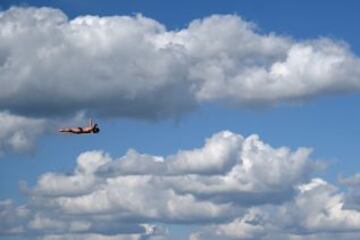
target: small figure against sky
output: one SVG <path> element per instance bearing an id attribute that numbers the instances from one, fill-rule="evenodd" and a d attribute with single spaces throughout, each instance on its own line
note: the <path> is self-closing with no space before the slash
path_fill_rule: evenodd
<path id="1" fill-rule="evenodd" d="M 83 128 L 84 127 L 68 128 L 63 128 L 59 129 L 59 132 L 64 132 L 68 133 L 81 134 L 98 133 L 100 130 L 97 123 L 94 124 L 91 118 L 88 126 Z"/>

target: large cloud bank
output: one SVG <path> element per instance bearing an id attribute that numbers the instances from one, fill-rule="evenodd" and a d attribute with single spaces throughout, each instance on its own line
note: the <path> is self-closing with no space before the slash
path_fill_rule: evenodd
<path id="1" fill-rule="evenodd" d="M 316 171 L 322 168 L 322 164 L 310 158 L 311 149 L 301 148 L 293 151 L 286 147 L 274 148 L 260 140 L 256 135 L 246 137 L 224 130 L 207 139 L 201 148 L 179 151 L 175 154 L 167 156 L 157 156 L 139 153 L 131 149 L 122 157 L 115 159 L 102 151 L 91 151 L 82 153 L 77 159 L 77 166 L 71 174 L 49 172 L 40 176 L 34 186 L 23 186 L 25 192 L 28 196 L 28 202 L 18 207 L 12 200 L 4 200 L 0 202 L 0 235 L 23 235 L 29 238 L 50 239 L 171 239 L 171 233 L 167 228 L 168 224 L 198 226 L 196 231 L 188 235 L 190 240 L 209 239 L 323 239 L 350 239 L 355 236 L 359 236 L 360 226 L 360 212 L 355 208 L 346 207 L 348 199 L 354 200 L 356 195 L 349 197 L 330 184 L 319 178 L 314 178 Z M 342 180 L 349 184 L 356 184 L 355 177 Z"/>
<path id="2" fill-rule="evenodd" d="M 8 121 L 8 116 L 19 119 L 28 119 L 35 128 L 25 126 L 18 121 L 18 126 L 6 128 L 6 133 L 0 133 L 0 151 L 11 150 L 19 151 L 29 149 L 35 139 L 52 120 L 76 115 L 80 112 L 96 117 L 126 117 L 149 119 L 175 118 L 206 103 L 220 103 L 227 106 L 236 107 L 270 106 L 286 102 L 299 101 L 313 96 L 359 90 L 360 86 L 360 62 L 345 43 L 326 38 L 311 39 L 299 41 L 273 33 L 260 33 L 254 23 L 245 21 L 238 15 L 215 15 L 192 21 L 185 28 L 176 30 L 167 30 L 166 26 L 152 19 L 140 15 L 103 17 L 93 16 L 79 16 L 70 20 L 61 10 L 49 8 L 25 8 L 14 7 L 0 12 L 0 85 L 5 87 L 0 87 L 0 121 Z M 39 118 L 44 126 L 39 127 Z M 4 134 L 9 137 L 4 141 Z"/>
<path id="3" fill-rule="evenodd" d="M 101 115 L 146 118 L 157 118 L 178 116 L 205 102 L 221 102 L 235 106 L 270 105 L 335 92 L 351 91 L 360 89 L 360 62 L 358 57 L 353 55 L 345 43 L 324 38 L 299 41 L 273 33 L 267 34 L 259 33 L 254 25 L 235 15 L 215 15 L 191 22 L 186 28 L 170 31 L 162 24 L 152 19 L 141 16 L 115 16 L 111 17 L 81 16 L 69 20 L 65 14 L 59 10 L 47 8 L 11 8 L 0 13 L 0 84 L 7 87 L 0 89 L 0 108 L 28 116 L 63 116 L 83 110 Z"/>

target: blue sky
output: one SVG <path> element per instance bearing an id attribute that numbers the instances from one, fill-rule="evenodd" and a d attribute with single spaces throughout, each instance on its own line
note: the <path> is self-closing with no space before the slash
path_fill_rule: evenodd
<path id="1" fill-rule="evenodd" d="M 143 109 L 136 104 L 147 106 L 146 96 L 135 103 L 136 118 L 122 113 L 101 114 L 101 109 L 88 109 L 80 104 L 70 114 L 63 110 L 63 104 L 50 105 L 59 114 L 51 115 L 49 111 L 41 110 L 39 115 L 31 114 L 31 107 L 22 102 L 31 101 L 30 96 L 20 94 L 10 96 L 24 108 L 20 108 L 8 101 L 0 99 L 1 111 L 31 119 L 40 119 L 46 121 L 46 126 L 41 128 L 40 133 L 30 133 L 32 146 L 24 151 L 13 150 L 12 147 L 5 147 L 0 162 L 0 202 L 10 198 L 17 207 L 24 204 L 32 211 L 31 216 L 37 216 L 36 209 L 31 209 L 32 199 L 20 190 L 19 182 L 26 182 L 30 189 L 41 189 L 39 180 L 43 174 L 51 172 L 68 176 L 74 175 L 77 157 L 85 151 L 100 150 L 110 155 L 114 161 L 127 153 L 127 149 L 134 149 L 139 153 L 160 156 L 176 155 L 180 150 L 202 149 L 206 139 L 223 130 L 228 130 L 235 135 L 240 134 L 245 137 L 255 133 L 274 150 L 285 145 L 293 151 L 302 146 L 313 149 L 309 162 L 318 160 L 327 165 L 326 169 L 316 170 L 309 177 L 301 170 L 300 178 L 289 183 L 294 189 L 301 185 L 311 184 L 313 177 L 321 178 L 330 186 L 334 186 L 339 189 L 332 194 L 346 195 L 339 203 L 349 204 L 353 220 L 350 224 L 338 219 L 329 219 L 336 224 L 344 224 L 344 229 L 336 229 L 335 239 L 352 239 L 347 230 L 352 229 L 357 235 L 360 229 L 357 188 L 360 184 L 356 175 L 360 166 L 358 156 L 360 129 L 358 123 L 360 119 L 360 111 L 356 104 L 360 101 L 359 86 L 356 81 L 360 77 L 355 70 L 360 52 L 359 37 L 356 26 L 360 19 L 357 10 L 360 6 L 357 1 L 315 1 L 304 1 L 295 4 L 288 1 L 214 1 L 210 2 L 200 1 L 195 2 L 187 1 L 176 2 L 162 1 L 99 1 L 95 0 L 83 2 L 65 1 L 4 1 L 0 4 L 3 13 L 11 6 L 20 6 L 25 9 L 31 7 L 37 8 L 44 6 L 59 9 L 71 19 L 86 15 L 107 16 L 121 15 L 134 16 L 137 12 L 164 25 L 168 31 L 177 31 L 188 28 L 188 24 L 195 19 L 206 18 L 214 14 L 233 14 L 238 15 L 247 22 L 251 22 L 257 25 L 256 33 L 262 36 L 272 33 L 283 38 L 289 38 L 294 44 L 306 44 L 310 41 L 324 37 L 336 43 L 343 40 L 349 47 L 343 58 L 349 58 L 349 73 L 344 73 L 328 90 L 326 85 L 313 93 L 287 98 L 279 97 L 274 104 L 267 105 L 266 101 L 272 101 L 271 97 L 255 107 L 241 98 L 230 94 L 219 100 L 216 92 L 210 96 L 211 101 L 203 100 L 202 96 L 196 96 L 195 107 L 190 111 L 181 111 L 177 117 L 167 116 L 154 120 L 150 117 L 141 117 Z M 152 219 L 134 214 L 134 218 L 141 218 L 141 224 L 157 224 L 162 228 L 168 229 L 170 235 L 154 234 L 165 239 L 182 239 L 196 233 L 205 236 L 191 239 L 227 239 L 231 235 L 225 230 L 224 236 L 213 235 L 214 229 L 224 227 L 226 223 L 247 217 L 252 210 L 248 207 L 242 206 L 233 210 L 239 214 L 229 219 L 226 211 L 213 219 L 207 215 L 205 217 L 193 216 L 186 219 L 184 224 L 175 223 L 178 216 L 161 215 Z M 65 124 L 85 124 L 92 112 L 101 127 L 101 134 L 94 136 L 75 136 L 56 134 L 56 128 Z M 296 237 L 311 231 L 319 239 L 326 238 L 332 228 L 323 225 L 302 231 L 305 227 L 299 223 L 294 223 L 294 230 Z M 32 232 L 31 227 L 17 237 L 7 237 L 0 222 L 0 239 L 27 239 L 27 236 L 45 237 L 49 232 L 45 226 Z M 253 234 L 252 239 L 264 239 L 277 237 L 280 230 L 265 236 L 255 231 L 242 230 L 247 234 Z M 54 233 L 64 237 L 59 239 L 72 239 L 69 230 Z M 322 184 L 310 194 L 317 194 L 328 191 Z M 321 76 L 306 80 L 311 86 L 322 80 Z M 123 98 L 110 100 L 110 104 L 122 106 Z M 155 176 L 144 162 L 145 172 L 139 174 Z M 88 110 L 80 120 L 75 117 L 79 110 Z M 285 207 L 292 207 L 292 199 L 280 203 Z M 254 203 L 252 207 L 263 212 L 267 211 Z M 160 105 L 164 107 L 171 98 L 165 98 Z M 283 224 L 273 223 L 276 229 L 283 229 Z M 40 213 L 50 217 L 53 213 L 49 210 Z M 195 193 L 191 193 L 200 204 L 209 204 L 200 201 Z M 24 45 L 31 44 L 32 40 L 23 39 Z M 0 82 L 7 85 L 6 78 L 0 78 Z M 228 202 L 236 205 L 237 199 L 232 199 Z M 299 192 L 293 199 L 304 197 Z M 255 95 L 254 102 L 263 100 Z M 339 178 L 347 178 L 341 185 Z M 320 43 L 310 44 L 315 49 Z M 71 72 L 64 75 L 71 79 Z M 96 230 L 89 230 L 89 234 L 96 233 Z M 30 219 L 24 220 L 18 220 L 22 224 Z M 339 67 L 335 73 L 340 72 L 343 68 Z M 75 77 L 84 77 L 74 72 Z M 254 187 L 253 192 L 262 191 Z M 93 239 L 104 239 L 98 235 Z M 268 155 L 269 160 L 277 157 Z M 237 235 L 238 240 L 244 235 Z M 290 235 L 281 237 L 289 239 Z M 338 48 L 343 49 L 340 42 Z M 351 62 L 355 55 L 355 63 Z M 93 104 L 93 100 L 89 100 L 89 104 Z M 170 157 L 164 161 L 172 161 Z M 264 198 L 272 198 L 264 194 Z M 350 78 L 355 80 L 347 83 Z M 213 205 L 212 199 L 207 200 Z M 288 169 L 279 169 L 284 172 Z M 195 156 L 192 161 L 197 161 Z"/>

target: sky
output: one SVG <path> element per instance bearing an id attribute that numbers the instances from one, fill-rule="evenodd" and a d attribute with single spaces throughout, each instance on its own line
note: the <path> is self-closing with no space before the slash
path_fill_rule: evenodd
<path id="1" fill-rule="evenodd" d="M 93 239 L 97 240 L 150 239 L 187 239 L 191 240 L 214 239 L 302 239 L 356 239 L 360 237 L 360 164 L 358 160 L 360 111 L 356 105 L 360 100 L 360 38 L 356 26 L 360 19 L 357 13 L 360 5 L 357 1 L 303 1 L 295 3 L 287 1 L 184 1 L 178 2 L 156 1 L 17 1 L 1 0 L 0 5 L 0 97 L 0 240 L 37 239 Z M 92 117 L 100 126 L 100 134 L 80 135 L 58 134 L 58 127 L 85 126 Z"/>

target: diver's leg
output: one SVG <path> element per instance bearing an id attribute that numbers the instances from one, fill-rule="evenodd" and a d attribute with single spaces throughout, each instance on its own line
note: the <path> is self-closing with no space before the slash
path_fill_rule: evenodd
<path id="1" fill-rule="evenodd" d="M 83 132 L 82 129 L 83 128 L 78 127 L 80 128 L 63 128 L 59 130 L 59 132 L 63 132 L 74 133 L 78 134 Z"/>
<path id="2" fill-rule="evenodd" d="M 63 128 L 59 129 L 59 132 L 71 132 L 71 129 L 69 128 Z"/>

